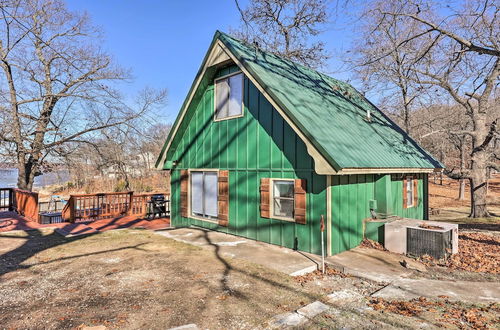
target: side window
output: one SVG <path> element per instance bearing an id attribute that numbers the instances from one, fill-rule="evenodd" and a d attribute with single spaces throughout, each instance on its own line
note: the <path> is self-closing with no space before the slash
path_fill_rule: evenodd
<path id="1" fill-rule="evenodd" d="M 215 120 L 220 120 L 233 118 L 243 116 L 243 73 L 238 73 L 233 75 L 232 75 L 215 80 Z"/>
<path id="2" fill-rule="evenodd" d="M 405 186 L 406 192 L 406 208 L 409 208 L 414 206 L 414 200 L 415 195 L 413 177 L 411 176 L 407 176 L 405 183 L 406 183 L 406 188 Z"/>

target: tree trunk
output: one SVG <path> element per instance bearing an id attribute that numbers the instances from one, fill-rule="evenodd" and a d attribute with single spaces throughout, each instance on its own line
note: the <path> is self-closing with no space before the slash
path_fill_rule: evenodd
<path id="1" fill-rule="evenodd" d="M 486 184 L 487 180 L 485 171 L 477 171 L 477 173 L 473 173 L 470 180 L 471 190 L 471 212 L 470 217 L 475 218 L 482 218 L 490 216 L 487 209 L 487 189 Z"/>
<path id="2" fill-rule="evenodd" d="M 460 151 L 460 169 L 461 173 L 463 173 L 465 165 L 465 158 L 464 145 L 464 141 L 463 137 L 460 141 L 460 147 L 459 145 Z M 459 180 L 459 194 L 458 199 L 461 201 L 465 199 L 465 181 L 463 178 Z"/>
<path id="3" fill-rule="evenodd" d="M 471 159 L 471 176 L 470 180 L 471 196 L 471 212 L 470 217 L 477 218 L 489 217 L 490 216 L 487 209 L 487 191 L 488 171 L 487 164 L 489 156 L 487 150 L 481 146 L 487 135 L 488 131 L 485 125 L 485 120 L 484 116 L 477 116 L 474 123 L 475 129 L 477 135 L 473 137 L 473 141 Z"/>
<path id="4" fill-rule="evenodd" d="M 19 154 L 17 164 L 18 173 L 17 188 L 24 190 L 32 191 L 35 176 L 36 168 L 35 164 L 29 159 L 27 161 L 24 154 Z"/>
<path id="5" fill-rule="evenodd" d="M 465 181 L 464 179 L 460 179 L 459 182 L 459 195 L 458 199 L 461 200 L 465 200 Z"/>

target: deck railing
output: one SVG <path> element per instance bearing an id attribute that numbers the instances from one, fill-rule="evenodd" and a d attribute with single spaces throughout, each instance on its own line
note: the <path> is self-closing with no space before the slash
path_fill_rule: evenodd
<path id="1" fill-rule="evenodd" d="M 140 217 L 144 217 L 150 213 L 151 203 L 152 196 L 159 195 L 163 195 L 166 201 L 166 208 L 169 212 L 169 195 L 161 193 L 141 194 L 136 195 L 132 192 L 122 192 L 118 193 L 110 193 L 88 194 L 71 195 L 62 212 L 63 219 L 72 222 L 82 222 L 93 221 L 101 219 L 113 218 L 128 215 L 132 215 Z"/>
<path id="2" fill-rule="evenodd" d="M 38 197 L 38 193 L 23 190 L 15 188 L 0 188 L 0 211 L 14 211 L 28 219 L 32 221 L 39 222 Z"/>

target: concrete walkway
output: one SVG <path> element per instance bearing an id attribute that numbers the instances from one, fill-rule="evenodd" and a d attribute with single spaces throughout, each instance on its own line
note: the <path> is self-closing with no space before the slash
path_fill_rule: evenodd
<path id="1" fill-rule="evenodd" d="M 328 258 L 326 262 L 345 273 L 368 280 L 387 283 L 388 285 L 373 295 L 387 299 L 410 299 L 418 297 L 437 298 L 441 296 L 446 296 L 451 300 L 465 301 L 483 303 L 500 302 L 500 285 L 495 282 L 449 281 L 442 280 L 420 279 L 410 279 L 409 277 L 425 270 L 425 266 L 403 255 L 368 248 L 359 247 Z M 405 268 L 400 264 L 404 259 L 413 269 Z"/>
<path id="2" fill-rule="evenodd" d="M 316 262 L 312 260 L 306 254 L 286 248 L 248 239 L 241 237 L 203 229 L 191 227 L 192 228 L 181 228 L 163 231 L 157 231 L 157 233 L 169 238 L 186 243 L 211 249 L 223 256 L 239 258 L 294 276 L 304 274 L 316 270 L 318 266 Z"/>
<path id="3" fill-rule="evenodd" d="M 372 295 L 389 299 L 410 299 L 418 297 L 437 298 L 441 296 L 446 296 L 451 300 L 456 300 L 483 303 L 500 302 L 500 286 L 494 282 L 480 282 L 448 281 L 424 279 L 413 279 L 409 277 L 419 273 L 419 269 L 409 269 L 402 266 L 400 262 L 404 260 L 414 267 L 426 271 L 424 266 L 405 256 L 384 251 L 360 247 L 356 248 L 328 258 L 326 259 L 327 264 L 345 273 L 367 280 L 386 283 L 388 285 Z M 317 269 L 320 262 L 320 257 L 269 244 L 205 229 L 191 227 L 160 231 L 156 232 L 161 235 L 182 242 L 210 249 L 224 256 L 239 258 L 291 275 L 300 275 Z"/>

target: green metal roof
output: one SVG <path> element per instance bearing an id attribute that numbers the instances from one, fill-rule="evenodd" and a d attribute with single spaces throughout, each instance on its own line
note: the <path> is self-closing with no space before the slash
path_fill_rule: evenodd
<path id="1" fill-rule="evenodd" d="M 336 170 L 348 168 L 442 168 L 441 164 L 415 142 L 398 126 L 350 85 L 306 67 L 261 50 L 257 51 L 254 47 L 218 31 L 214 37 L 222 41 L 231 52 L 264 89 L 310 140 Z M 371 121 L 366 120 L 368 108 L 371 112 Z"/>
<path id="2" fill-rule="evenodd" d="M 282 58 L 271 53 L 263 51 L 221 32 L 217 31 L 196 78 L 205 73 L 201 70 L 217 40 L 221 41 L 280 108 L 285 112 L 308 140 L 337 171 L 344 169 L 373 169 L 404 168 L 429 169 L 442 168 L 443 166 L 415 142 L 398 126 L 370 102 L 352 86 L 299 64 Z M 172 129 L 157 161 L 157 166 L 165 167 L 161 163 L 169 141 L 175 138 L 175 130 Z M 173 128 L 181 124 L 182 119 L 180 114 L 176 119 Z M 371 112 L 371 121 L 366 120 L 368 108 Z M 180 113 L 188 106 L 186 99 Z M 192 85 L 190 93 L 195 92 Z"/>

